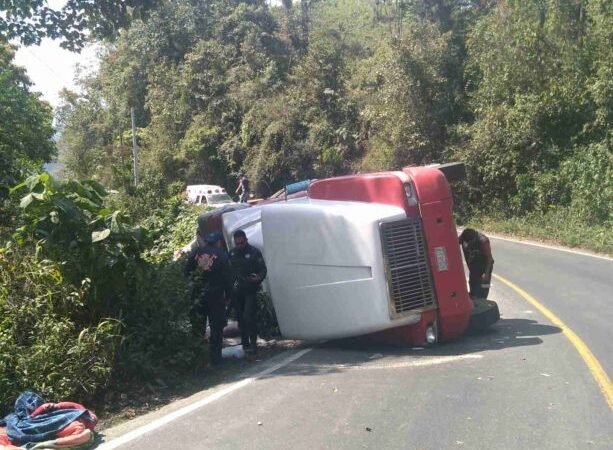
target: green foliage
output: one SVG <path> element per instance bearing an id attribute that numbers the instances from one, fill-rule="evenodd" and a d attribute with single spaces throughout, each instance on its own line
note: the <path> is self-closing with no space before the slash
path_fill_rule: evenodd
<path id="1" fill-rule="evenodd" d="M 108 316 L 116 317 L 134 292 L 134 287 L 125 273 L 139 271 L 141 264 L 139 254 L 141 249 L 142 233 L 140 229 L 131 227 L 120 211 L 113 211 L 105 207 L 104 202 L 107 193 L 101 185 L 93 181 L 57 181 L 48 174 L 44 173 L 29 178 L 13 190 L 28 190 L 21 200 L 23 226 L 19 231 L 18 242 L 23 242 L 29 238 L 38 239 L 38 245 L 43 256 L 63 262 L 63 272 L 70 282 L 77 285 L 85 278 L 92 280 L 92 290 L 89 300 L 93 320 Z"/>
<path id="2" fill-rule="evenodd" d="M 120 381 L 130 380 L 136 383 L 158 378 L 173 380 L 202 366 L 206 361 L 201 343 L 194 340 L 189 323 L 188 314 L 190 306 L 189 290 L 184 276 L 182 263 L 167 260 L 156 264 L 150 263 L 147 270 L 140 271 L 130 278 L 137 290 L 130 300 L 129 308 L 123 311 L 122 319 L 126 324 L 126 338 L 121 348 L 117 368 Z"/>
<path id="3" fill-rule="evenodd" d="M 528 237 L 535 240 L 559 244 L 564 246 L 581 248 L 604 254 L 613 255 L 613 228 L 610 223 L 600 224 L 587 224 L 581 212 L 571 207 L 552 207 L 548 211 L 530 213 L 520 217 L 503 217 L 475 215 L 465 225 L 493 232 L 495 232 L 512 236 Z"/>
<path id="4" fill-rule="evenodd" d="M 149 233 L 149 237 L 152 243 L 145 252 L 144 256 L 147 260 L 160 263 L 172 259 L 176 250 L 183 247 L 195 238 L 197 219 L 200 214 L 206 211 L 206 207 L 192 205 L 184 202 L 177 198 L 173 198 L 162 203 L 154 215 L 152 215 L 143 221 L 143 226 L 147 228 Z"/>
<path id="5" fill-rule="evenodd" d="M 141 199 L 167 196 L 166 185 L 208 182 L 231 186 L 239 169 L 247 171 L 258 196 L 265 196 L 298 179 L 317 178 L 457 159 L 467 164 L 468 181 L 456 188 L 456 202 L 464 216 L 480 212 L 500 213 L 508 217 L 546 211 L 553 206 L 570 206 L 591 223 L 609 219 L 607 189 L 600 195 L 592 178 L 610 173 L 610 145 L 613 99 L 612 6 L 606 1 L 545 0 L 482 2 L 477 0 L 395 1 L 338 0 L 326 2 L 288 2 L 269 8 L 264 1 L 220 0 L 197 2 L 182 0 L 163 4 L 145 21 L 136 21 L 104 55 L 99 73 L 84 81 L 83 95 L 66 99 L 65 130 L 60 146 L 66 161 L 80 177 L 97 179 L 120 191 L 123 198 Z M 136 108 L 141 168 L 149 181 L 135 189 L 130 185 L 129 106 Z M 589 161 L 595 153 L 601 169 Z"/>
<path id="6" fill-rule="evenodd" d="M 2 268 L 3 289 L 0 293 L 0 306 L 6 309 L 6 322 L 0 321 L 0 332 L 4 346 L 0 366 L 7 368 L 0 380 L 0 392 L 8 394 L 2 398 L 12 398 L 24 385 L 32 386 L 54 398 L 67 395 L 84 400 L 106 386 L 110 377 L 120 382 L 128 380 L 135 382 L 153 378 L 171 379 L 206 362 L 201 344 L 193 340 L 188 318 L 190 298 L 181 262 L 173 262 L 173 251 L 187 243 L 193 237 L 198 209 L 189 207 L 177 199 L 167 202 L 157 215 L 150 215 L 146 223 L 150 231 L 132 226 L 126 216 L 108 207 L 106 190 L 94 181 L 57 181 L 45 173 L 29 178 L 13 190 L 23 194 L 17 220 L 21 225 L 10 248 L 19 250 L 1 250 L 0 256 L 10 256 Z M 31 375 L 37 369 L 41 378 Z M 25 362 L 19 355 L 30 355 Z"/>
<path id="7" fill-rule="evenodd" d="M 91 398 L 95 391 L 108 383 L 120 338 L 121 323 L 106 318 L 90 326 L 84 326 L 78 318 L 87 314 L 87 297 L 90 291 L 90 282 L 86 278 L 78 289 L 64 279 L 61 264 L 39 258 L 25 250 L 10 248 L 0 250 L 0 400 L 0 410 L 7 410 L 9 406 L 7 402 L 23 389 L 34 389 L 53 402 L 69 398 Z"/>
<path id="8" fill-rule="evenodd" d="M 130 324 L 130 335 L 124 348 L 123 357 L 120 363 L 122 370 L 127 378 L 146 379 L 154 377 L 174 378 L 182 374 L 202 367 L 206 360 L 203 356 L 202 343 L 194 339 L 188 316 L 191 305 L 189 286 L 183 272 L 184 263 L 182 259 L 174 261 L 175 252 L 187 244 L 194 238 L 197 218 L 204 208 L 189 205 L 176 198 L 164 202 L 155 214 L 144 220 L 143 224 L 148 230 L 148 244 L 142 255 L 147 264 L 148 270 L 140 272 L 134 282 L 138 289 L 133 301 L 137 302 L 129 311 L 124 320 Z"/>
<path id="9" fill-rule="evenodd" d="M 572 193 L 571 204 L 587 224 L 596 225 L 600 224 L 613 226 L 613 152 L 612 137 L 605 140 L 585 147 L 577 147 L 573 156 L 562 163 L 560 177 L 569 186 Z"/>
<path id="10" fill-rule="evenodd" d="M 103 124 L 104 113 L 99 93 L 93 88 L 87 90 L 87 96 L 81 97 L 72 92 L 65 90 L 60 93 L 63 103 L 55 113 L 62 133 L 59 143 L 59 159 L 65 164 L 66 168 L 71 175 L 79 179 L 90 178 L 94 172 L 98 172 L 96 177 L 104 182 L 111 176 L 100 169 L 104 167 L 104 156 L 108 143 L 113 140 Z M 86 80 L 82 84 L 87 85 Z"/>
<path id="11" fill-rule="evenodd" d="M 266 340 L 282 337 L 271 298 L 265 292 L 258 292 L 257 297 L 257 307 L 256 318 L 258 325 L 258 332 L 259 336 Z"/>
<path id="12" fill-rule="evenodd" d="M 446 127 L 451 121 L 451 106 L 449 102 L 448 81 L 445 75 L 445 66 L 450 45 L 450 35 L 441 33 L 435 25 L 425 22 L 408 22 L 402 37 L 380 46 L 373 56 L 364 61 L 362 68 L 357 70 L 354 79 L 363 107 L 361 116 L 365 122 L 363 126 L 368 129 L 367 160 L 381 159 L 379 152 L 384 153 L 382 163 L 387 165 L 387 169 L 398 168 L 410 164 L 421 164 L 440 160 L 447 137 Z"/>
<path id="13" fill-rule="evenodd" d="M 63 39 L 60 45 L 66 48 L 74 50 L 79 49 L 84 45 L 88 35 L 93 33 L 97 37 L 112 37 L 116 35 L 119 29 L 128 26 L 133 18 L 142 17 L 159 2 L 152 0 L 130 0 L 126 1 L 98 0 L 94 2 L 82 0 L 68 0 L 62 8 L 58 10 L 48 7 L 46 1 L 36 1 L 18 0 L 0 3 L 0 38 L 8 40 L 16 38 L 26 45 L 39 44 L 44 37 Z"/>
<path id="14" fill-rule="evenodd" d="M 4 201 L 7 196 L 9 187 L 22 179 L 23 174 L 31 169 L 41 166 L 43 162 L 48 161 L 55 152 L 55 146 L 51 139 L 54 132 L 52 125 L 52 115 L 50 106 L 39 99 L 39 95 L 30 92 L 31 83 L 23 68 L 13 65 L 14 48 L 6 44 L 0 38 L 0 202 Z"/>
<path id="15" fill-rule="evenodd" d="M 552 206 L 581 202 L 583 197 L 596 202 L 593 208 L 573 208 L 589 221 L 605 219 L 609 213 L 602 205 L 607 200 L 595 200 L 596 191 L 587 192 L 584 185 L 590 182 L 590 189 L 598 189 L 594 182 L 580 181 L 582 177 L 573 167 L 586 169 L 587 179 L 597 173 L 605 175 L 611 171 L 610 146 L 606 140 L 610 130 L 611 104 L 601 95 L 611 89 L 610 77 L 606 80 L 602 77 L 607 71 L 612 54 L 610 45 L 606 49 L 604 42 L 611 37 L 610 27 L 606 33 L 603 27 L 611 22 L 611 8 L 598 1 L 590 2 L 588 9 L 573 1 L 530 1 L 526 2 L 500 2 L 476 23 L 467 41 L 469 58 L 467 66 L 467 75 L 471 88 L 471 104 L 476 118 L 472 123 L 457 127 L 457 137 L 462 142 L 452 155 L 465 161 L 470 169 L 470 184 L 479 189 L 469 199 L 509 215 L 525 214 L 534 211 L 544 211 Z M 600 149 L 596 158 L 601 166 L 587 162 L 596 149 Z M 588 45 L 586 36 L 595 36 Z M 556 180 L 556 174 L 564 175 Z M 600 180 L 604 188 L 607 182 Z"/>
<path id="16" fill-rule="evenodd" d="M 185 188 L 185 183 L 178 181 L 168 184 L 160 174 L 150 170 L 140 173 L 139 184 L 136 188 L 132 186 L 128 191 L 116 191 L 106 198 L 106 205 L 109 209 L 125 211 L 125 216 L 130 218 L 134 223 L 138 223 L 157 213 L 160 208 L 168 198 L 176 198 Z"/>

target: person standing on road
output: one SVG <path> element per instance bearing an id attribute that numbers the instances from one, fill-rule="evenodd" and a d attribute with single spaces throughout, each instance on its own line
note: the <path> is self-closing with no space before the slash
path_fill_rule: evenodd
<path id="1" fill-rule="evenodd" d="M 462 248 L 465 260 L 469 270 L 469 288 L 471 297 L 484 298 L 488 297 L 494 261 L 489 240 L 485 235 L 471 228 L 465 228 L 459 236 L 459 243 Z"/>
<path id="2" fill-rule="evenodd" d="M 267 269 L 261 252 L 249 244 L 245 232 L 241 230 L 236 230 L 233 235 L 235 247 L 230 252 L 230 261 L 234 277 L 234 298 L 238 312 L 238 319 L 243 349 L 248 353 L 255 353 L 257 349 L 257 293 L 267 274 Z"/>
<path id="3" fill-rule="evenodd" d="M 216 232 L 208 234 L 205 245 L 197 247 L 190 252 L 187 258 L 186 273 L 192 277 L 193 284 L 192 289 L 192 298 L 193 302 L 190 314 L 190 318 L 193 332 L 201 339 L 206 333 L 207 318 L 210 326 L 210 336 L 209 343 L 211 362 L 215 364 L 221 363 L 221 356 L 223 337 L 223 330 L 226 325 L 225 308 L 225 299 L 230 296 L 232 287 L 232 275 L 226 250 L 221 247 L 222 237 L 221 233 Z"/>
<path id="4" fill-rule="evenodd" d="M 240 193 L 240 197 L 239 199 L 240 203 L 247 203 L 249 196 L 249 180 L 243 172 L 239 172 L 239 183 L 235 193 L 236 194 Z"/>

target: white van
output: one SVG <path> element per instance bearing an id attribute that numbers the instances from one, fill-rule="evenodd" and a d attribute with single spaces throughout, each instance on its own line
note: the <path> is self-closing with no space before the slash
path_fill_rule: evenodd
<path id="1" fill-rule="evenodd" d="M 225 189 L 220 186 L 214 185 L 207 185 L 204 184 L 200 185 L 189 185 L 186 190 L 188 202 L 201 205 L 206 205 L 212 207 L 220 207 L 227 204 L 235 203 Z"/>

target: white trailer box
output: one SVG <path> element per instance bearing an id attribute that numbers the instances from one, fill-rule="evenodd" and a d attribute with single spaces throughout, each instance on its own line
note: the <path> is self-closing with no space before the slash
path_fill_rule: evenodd
<path id="1" fill-rule="evenodd" d="M 307 198 L 284 203 L 264 205 L 223 214 L 223 227 L 227 242 L 232 246 L 232 233 L 239 228 L 245 231 L 251 244 L 262 250 L 268 269 L 268 275 L 265 286 L 271 297 L 283 337 L 302 339 L 323 339 L 356 336 L 418 322 L 420 318 L 419 312 L 392 319 L 380 231 L 380 223 L 407 218 L 404 210 L 394 206 L 357 202 L 314 200 Z"/>

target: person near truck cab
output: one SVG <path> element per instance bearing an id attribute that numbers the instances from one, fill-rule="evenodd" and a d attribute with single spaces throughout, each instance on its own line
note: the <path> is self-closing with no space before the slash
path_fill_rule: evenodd
<path id="1" fill-rule="evenodd" d="M 255 353 L 257 349 L 257 293 L 267 274 L 267 269 L 261 252 L 256 248 L 250 245 L 244 231 L 236 230 L 233 235 L 235 247 L 230 252 L 230 262 L 234 277 L 234 299 L 238 314 L 238 319 L 243 349 L 249 353 Z"/>
<path id="2" fill-rule="evenodd" d="M 198 245 L 188 254 L 185 272 L 192 278 L 192 306 L 190 312 L 190 319 L 194 334 L 200 338 L 204 338 L 208 319 L 210 330 L 209 346 L 211 362 L 215 364 L 221 363 L 221 357 L 223 337 L 223 330 L 226 324 L 225 307 L 225 299 L 231 295 L 232 285 L 232 276 L 228 256 L 225 250 L 221 247 L 222 237 L 221 233 L 216 232 L 208 234 L 205 245 Z"/>
<path id="3" fill-rule="evenodd" d="M 471 297 L 484 298 L 488 297 L 494 261 L 489 240 L 485 235 L 471 228 L 465 228 L 459 236 L 459 243 L 462 248 L 465 260 L 469 270 L 469 293 Z"/>
<path id="4" fill-rule="evenodd" d="M 240 193 L 239 203 L 247 203 L 249 196 L 249 180 L 243 172 L 239 172 L 239 183 L 235 193 L 236 194 Z"/>

